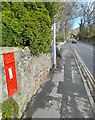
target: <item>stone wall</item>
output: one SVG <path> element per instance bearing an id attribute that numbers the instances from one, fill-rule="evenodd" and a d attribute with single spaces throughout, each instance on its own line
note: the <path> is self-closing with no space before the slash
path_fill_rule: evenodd
<path id="1" fill-rule="evenodd" d="M 49 53 L 48 55 L 42 54 L 37 57 L 38 56 L 31 56 L 30 52 L 27 46 L 24 50 L 22 49 L 15 48 L 17 49 L 11 48 L 13 49 L 8 48 L 4 48 L 0 54 L 1 58 L 2 56 L 2 54 L 8 52 L 14 52 L 16 65 L 16 71 L 18 87 L 18 91 L 13 97 L 16 101 L 17 102 L 18 102 L 20 108 L 19 112 L 19 116 L 20 118 L 25 109 L 28 102 L 31 98 L 36 92 L 41 85 L 45 82 L 48 74 L 50 70 L 51 64 L 51 57 Z M 0 68 L 0 72 L 2 69 L 2 77 L 0 74 L 0 84 L 2 88 L 2 99 L 0 100 L 0 104 L 1 103 L 7 99 L 8 99 L 8 96 L 6 83 L 6 79 L 4 67 L 3 59 L 2 57 L 2 62 L 1 61 L 0 65 L 1 66 L 1 63 L 2 65 Z"/>

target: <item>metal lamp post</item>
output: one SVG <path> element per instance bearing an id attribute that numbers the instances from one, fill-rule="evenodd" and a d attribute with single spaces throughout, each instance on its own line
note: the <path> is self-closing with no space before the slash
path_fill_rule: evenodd
<path id="1" fill-rule="evenodd" d="M 54 23 L 53 26 L 53 64 L 55 70 L 56 68 L 56 23 Z"/>

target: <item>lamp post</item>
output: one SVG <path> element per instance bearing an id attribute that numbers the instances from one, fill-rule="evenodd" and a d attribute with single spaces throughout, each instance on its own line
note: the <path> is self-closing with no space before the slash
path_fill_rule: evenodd
<path id="1" fill-rule="evenodd" d="M 93 8 L 94 9 L 93 16 L 93 22 L 95 28 L 95 3 L 94 1 Z"/>
<path id="2" fill-rule="evenodd" d="M 53 66 L 55 70 L 56 68 L 56 23 L 54 23 L 53 26 Z"/>

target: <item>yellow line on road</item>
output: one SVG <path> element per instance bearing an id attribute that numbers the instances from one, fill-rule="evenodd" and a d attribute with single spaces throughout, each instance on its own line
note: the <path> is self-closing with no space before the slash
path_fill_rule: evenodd
<path id="1" fill-rule="evenodd" d="M 75 49 L 74 50 L 74 51 L 77 57 L 85 71 L 89 78 L 91 82 L 95 89 L 95 80 L 93 76 L 92 75 L 83 61 Z"/>

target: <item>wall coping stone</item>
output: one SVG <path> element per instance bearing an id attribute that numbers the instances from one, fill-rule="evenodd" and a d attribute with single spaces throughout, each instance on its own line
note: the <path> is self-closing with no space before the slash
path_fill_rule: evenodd
<path id="1" fill-rule="evenodd" d="M 15 47 L 0 47 L 0 55 L 8 53 L 15 52 L 19 50 L 21 48 Z"/>

